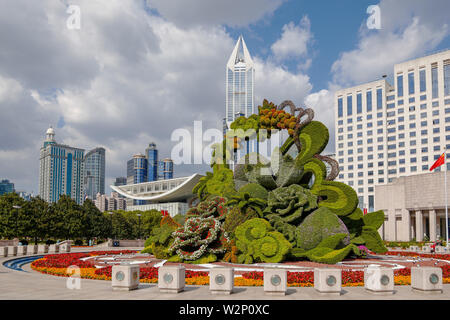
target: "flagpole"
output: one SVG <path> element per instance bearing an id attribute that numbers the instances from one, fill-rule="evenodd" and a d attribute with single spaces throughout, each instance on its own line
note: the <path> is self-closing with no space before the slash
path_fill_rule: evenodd
<path id="1" fill-rule="evenodd" d="M 447 184 L 447 166 L 446 161 L 447 157 L 446 152 L 446 146 L 444 149 L 444 173 L 445 193 L 445 206 L 446 220 L 445 225 L 446 223 L 446 243 L 447 249 L 449 246 L 449 237 L 448 228 L 449 230 L 448 221 L 448 203 Z"/>

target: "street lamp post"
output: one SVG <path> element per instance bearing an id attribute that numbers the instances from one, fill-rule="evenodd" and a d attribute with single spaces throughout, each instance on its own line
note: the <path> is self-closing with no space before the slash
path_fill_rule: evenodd
<path id="1" fill-rule="evenodd" d="M 141 238 L 141 214 L 137 214 L 138 218 L 138 234 L 140 240 Z"/>
<path id="2" fill-rule="evenodd" d="M 17 210 L 15 213 L 15 234 L 18 239 L 18 219 L 19 209 L 21 209 L 21 206 L 15 205 L 13 205 L 13 208 Z"/>

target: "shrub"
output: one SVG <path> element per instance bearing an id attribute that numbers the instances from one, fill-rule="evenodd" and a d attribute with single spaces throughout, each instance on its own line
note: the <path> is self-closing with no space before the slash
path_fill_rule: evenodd
<path id="1" fill-rule="evenodd" d="M 46 241 L 46 245 L 50 245 L 55 244 L 55 241 L 50 239 Z"/>
<path id="2" fill-rule="evenodd" d="M 247 221 L 238 227 L 237 227 L 235 232 L 236 236 L 236 246 L 241 253 L 238 257 L 238 261 L 239 263 L 266 262 L 274 263 L 281 262 L 288 253 L 291 248 L 291 244 L 284 237 L 281 233 L 274 231 L 269 222 L 263 219 L 256 218 Z"/>
<path id="3" fill-rule="evenodd" d="M 83 241 L 81 239 L 77 239 L 74 241 L 74 245 L 77 246 L 82 246 L 83 245 Z"/>
<path id="4" fill-rule="evenodd" d="M 267 200 L 268 196 L 268 192 L 265 188 L 258 184 L 254 183 L 250 183 L 245 185 L 239 189 L 239 194 L 249 193 L 247 194 L 249 194 L 251 198 L 258 198 L 263 200 Z"/>
<path id="5" fill-rule="evenodd" d="M 296 247 L 305 250 L 309 250 L 316 247 L 324 240 L 336 234 L 346 234 L 346 236 L 343 240 L 344 244 L 349 244 L 350 239 L 348 230 L 343 222 L 332 211 L 323 207 L 316 210 L 308 216 L 303 221 L 296 230 Z"/>
<path id="6" fill-rule="evenodd" d="M 232 207 L 227 215 L 223 225 L 223 229 L 227 232 L 230 237 L 233 238 L 235 237 L 234 232 L 236 228 L 236 227 L 240 225 L 246 221 L 254 218 L 258 218 L 258 214 L 255 212 L 251 210 L 247 210 L 247 212 L 246 213 L 242 213 L 240 209 L 236 207 Z"/>
<path id="7" fill-rule="evenodd" d="M 23 245 L 28 245 L 29 241 L 28 243 L 28 240 L 24 239 L 22 239 L 18 241 Z"/>
<path id="8" fill-rule="evenodd" d="M 145 247 L 140 253 L 146 253 L 153 254 L 152 248 L 149 246 Z"/>
<path id="9" fill-rule="evenodd" d="M 224 253 L 225 250 L 224 245 L 228 241 L 228 236 L 222 229 L 220 221 L 212 217 L 207 218 L 197 217 L 193 217 L 186 220 L 184 226 L 175 231 L 173 235 L 175 239 L 168 251 L 171 254 L 176 253 L 183 261 L 191 261 L 196 260 L 208 253 L 217 254 Z"/>

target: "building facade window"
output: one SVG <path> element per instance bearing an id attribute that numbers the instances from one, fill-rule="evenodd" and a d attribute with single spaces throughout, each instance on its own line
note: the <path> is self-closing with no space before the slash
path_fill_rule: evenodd
<path id="1" fill-rule="evenodd" d="M 414 82 L 414 73 L 412 72 L 410 73 L 408 73 L 408 91 L 410 95 L 414 94 L 415 90 L 414 87 L 415 83 Z"/>
<path id="2" fill-rule="evenodd" d="M 343 100 L 344 99 L 340 98 L 338 100 L 338 117 L 343 117 Z"/>
<path id="3" fill-rule="evenodd" d="M 420 92 L 425 92 L 426 90 L 426 71 L 425 69 L 421 69 L 419 72 L 420 84 Z"/>
<path id="4" fill-rule="evenodd" d="M 437 65 L 433 65 L 431 70 L 432 88 L 432 97 L 433 99 L 438 98 L 438 70 Z"/>
<path id="5" fill-rule="evenodd" d="M 398 75 L 397 78 L 397 97 L 403 97 L 403 75 Z"/>
<path id="6" fill-rule="evenodd" d="M 383 99 L 382 94 L 383 96 L 382 89 L 377 89 L 377 108 L 378 110 L 383 108 Z"/>
<path id="7" fill-rule="evenodd" d="M 347 96 L 347 116 L 351 116 L 352 114 L 352 95 L 348 95 L 350 96 Z"/>

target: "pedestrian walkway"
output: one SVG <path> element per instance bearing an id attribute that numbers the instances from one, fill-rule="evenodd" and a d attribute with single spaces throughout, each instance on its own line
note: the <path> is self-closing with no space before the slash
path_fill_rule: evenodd
<path id="1" fill-rule="evenodd" d="M 450 284 L 444 284 L 443 294 L 428 294 L 413 292 L 410 286 L 395 286 L 395 295 L 378 295 L 367 293 L 363 287 L 344 287 L 342 296 L 328 296 L 319 294 L 312 288 L 289 288 L 286 297 L 266 296 L 262 287 L 236 287 L 234 293 L 228 296 L 213 295 L 209 294 L 209 286 L 186 286 L 185 291 L 178 294 L 161 294 L 156 284 L 147 284 L 141 283 L 139 289 L 129 292 L 111 290 L 111 281 L 81 279 L 81 289 L 68 289 L 66 285 L 67 278 L 42 274 L 32 270 L 29 264 L 22 266 L 25 272 L 6 268 L 2 263 L 15 257 L 0 258 L 0 300 L 15 300 L 19 299 L 28 300 L 126 300 L 219 300 L 310 300 L 326 299 L 347 300 L 450 300 Z M 84 249 L 78 251 L 88 251 Z"/>

